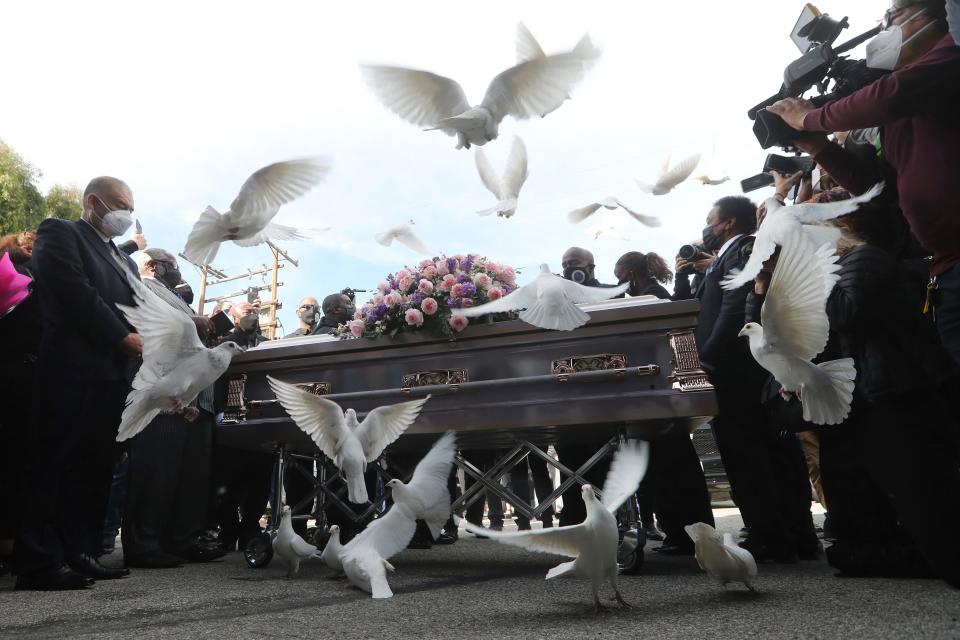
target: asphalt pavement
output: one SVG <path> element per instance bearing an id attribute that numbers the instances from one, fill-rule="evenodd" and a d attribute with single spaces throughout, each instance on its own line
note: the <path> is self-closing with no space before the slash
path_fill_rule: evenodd
<path id="1" fill-rule="evenodd" d="M 563 559 L 514 549 L 464 534 L 456 545 L 405 551 L 392 560 L 397 572 L 389 577 L 395 596 L 388 600 L 373 600 L 336 578 L 318 561 L 305 562 L 297 579 L 287 579 L 278 561 L 262 569 L 249 569 L 238 552 L 221 562 L 163 570 L 135 570 L 129 578 L 99 583 L 85 591 L 52 593 L 14 592 L 11 576 L 0 578 L 0 637 L 5 638 L 274 638 L 420 638 L 444 640 L 456 638 L 847 638 L 960 638 L 960 593 L 937 580 L 838 579 L 824 561 L 783 565 L 761 564 L 756 596 L 739 586 L 721 587 L 701 573 L 693 558 L 663 557 L 649 550 L 658 543 L 649 543 L 641 574 L 621 577 L 621 590 L 633 607 L 600 614 L 593 613 L 589 585 L 577 579 L 544 580 L 545 572 Z M 719 529 L 734 532 L 742 525 L 736 510 L 719 510 Z M 105 558 L 105 564 L 120 563 L 119 551 Z"/>

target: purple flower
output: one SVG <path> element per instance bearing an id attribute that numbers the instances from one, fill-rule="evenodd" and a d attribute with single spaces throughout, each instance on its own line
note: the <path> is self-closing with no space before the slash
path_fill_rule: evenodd
<path id="1" fill-rule="evenodd" d="M 472 254 L 470 254 L 461 262 L 461 267 L 464 271 L 468 271 L 471 269 L 474 259 Z"/>
<path id="2" fill-rule="evenodd" d="M 469 276 L 465 273 L 461 273 L 457 278 L 458 283 L 467 283 L 471 281 Z"/>
<path id="3" fill-rule="evenodd" d="M 475 296 L 477 292 L 475 285 L 470 282 L 466 282 L 461 285 L 461 297 L 470 298 Z"/>
<path id="4" fill-rule="evenodd" d="M 409 296 L 408 300 L 411 306 L 418 307 L 425 297 L 422 293 L 416 292 Z"/>
<path id="5" fill-rule="evenodd" d="M 450 272 L 452 273 L 456 271 L 458 264 L 456 259 L 454 258 L 448 258 L 447 261 L 447 265 Z"/>
<path id="6" fill-rule="evenodd" d="M 513 288 L 509 285 L 505 284 L 501 284 L 500 287 L 503 292 L 504 296 L 512 292 Z"/>
<path id="7" fill-rule="evenodd" d="M 452 308 L 462 308 L 463 304 L 463 300 L 455 297 L 450 297 L 446 302 L 447 305 Z"/>

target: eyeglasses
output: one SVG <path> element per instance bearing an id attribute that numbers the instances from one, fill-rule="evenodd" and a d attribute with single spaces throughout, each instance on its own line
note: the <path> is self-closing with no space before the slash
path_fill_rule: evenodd
<path id="1" fill-rule="evenodd" d="M 894 6 L 890 8 L 885 12 L 882 20 L 881 21 L 881 28 L 885 30 L 891 26 L 893 20 L 905 10 L 911 6 L 909 3 L 902 6 Z"/>

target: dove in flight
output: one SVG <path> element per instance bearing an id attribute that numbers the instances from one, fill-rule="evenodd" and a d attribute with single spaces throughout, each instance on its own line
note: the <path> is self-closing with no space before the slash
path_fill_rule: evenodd
<path id="1" fill-rule="evenodd" d="M 338 525 L 331 525 L 329 529 L 329 536 L 327 542 L 320 557 L 325 564 L 337 574 L 343 573 L 343 568 L 340 557 L 343 547 L 340 540 L 340 530 Z"/>
<path id="2" fill-rule="evenodd" d="M 632 441 L 623 444 L 614 457 L 604 484 L 602 499 L 598 501 L 592 486 L 588 484 L 581 487 L 586 510 L 586 520 L 576 525 L 508 533 L 487 530 L 467 522 L 463 523 L 466 530 L 477 535 L 483 535 L 505 544 L 539 552 L 556 554 L 574 558 L 551 569 L 546 575 L 546 579 L 572 574 L 578 577 L 590 579 L 596 612 L 606 609 L 599 600 L 599 590 L 604 581 L 609 581 L 615 593 L 615 598 L 621 605 L 629 607 L 620 593 L 617 581 L 618 570 L 617 553 L 619 538 L 615 513 L 620 506 L 635 493 L 646 472 L 649 455 L 649 445 L 645 442 Z"/>
<path id="3" fill-rule="evenodd" d="M 575 305 L 580 304 L 600 302 L 617 296 L 629 289 L 629 283 L 614 287 L 587 287 L 552 274 L 547 264 L 541 264 L 540 273 L 534 281 L 497 300 L 473 307 L 454 310 L 454 314 L 470 317 L 477 317 L 485 314 L 521 310 L 520 319 L 532 325 L 546 329 L 570 331 L 588 322 L 591 317 Z"/>
<path id="4" fill-rule="evenodd" d="M 696 168 L 700 161 L 700 154 L 694 154 L 673 167 L 670 165 L 669 158 L 665 160 L 662 166 L 657 180 L 655 184 L 650 184 L 637 180 L 637 184 L 642 191 L 656 195 L 664 195 L 668 193 L 688 178 Z"/>
<path id="5" fill-rule="evenodd" d="M 785 393 L 795 392 L 801 403 L 804 420 L 820 425 L 840 424 L 849 415 L 856 374 L 853 358 L 843 358 L 818 364 L 810 362 L 825 348 L 828 339 L 829 323 L 825 308 L 829 293 L 838 278 L 837 254 L 832 246 L 824 245 L 816 249 L 805 235 L 800 234 L 786 240 L 780 251 L 761 311 L 761 324 L 748 322 L 737 335 L 748 337 L 751 354 L 758 363 L 775 377 Z"/>
<path id="6" fill-rule="evenodd" d="M 840 237 L 840 229 L 812 224 L 816 222 L 827 221 L 857 210 L 861 204 L 871 201 L 883 191 L 883 183 L 878 183 L 862 195 L 845 200 L 823 203 L 810 202 L 791 206 L 784 206 L 775 198 L 769 198 L 764 202 L 767 212 L 756 233 L 750 257 L 741 272 L 733 273 L 725 278 L 721 285 L 725 290 L 734 290 L 753 280 L 760 271 L 764 262 L 774 254 L 777 246 L 782 246 L 785 241 L 798 235 L 805 235 L 815 248 L 828 244 L 835 246 Z"/>
<path id="7" fill-rule="evenodd" d="M 756 577 L 758 572 L 756 562 L 750 551 L 737 545 L 730 533 L 726 533 L 721 537 L 714 527 L 702 522 L 684 526 L 685 531 L 695 544 L 695 557 L 699 566 L 709 575 L 717 580 L 724 586 L 731 582 L 742 582 L 751 592 L 756 593 L 756 589 L 752 586 L 752 582 Z"/>
<path id="8" fill-rule="evenodd" d="M 447 432 L 433 446 L 416 467 L 409 483 L 394 479 L 386 484 L 391 488 L 394 504 L 384 516 L 378 518 L 340 550 L 339 559 L 349 581 L 355 586 L 371 594 L 373 598 L 390 598 L 393 594 L 386 577 L 386 571 L 394 572 L 394 568 L 387 560 L 406 548 L 415 533 L 418 519 L 424 520 L 434 537 L 438 537 L 450 513 L 450 496 L 447 486 L 455 455 L 455 433 Z"/>
<path id="9" fill-rule="evenodd" d="M 516 46 L 517 64 L 523 63 L 532 60 L 546 58 L 546 54 L 529 29 L 522 23 L 518 23 L 517 27 Z M 580 54 L 586 58 L 596 57 L 598 55 L 588 35 L 584 35 L 575 46 L 573 51 Z M 551 109 L 540 114 L 542 117 L 562 106 L 562 101 Z M 564 100 L 570 99 L 569 93 Z"/>
<path id="10" fill-rule="evenodd" d="M 500 73 L 490 83 L 481 104 L 471 107 L 460 84 L 449 78 L 422 70 L 393 66 L 361 65 L 365 80 L 381 103 L 404 120 L 431 130 L 439 130 L 458 139 L 457 149 L 483 145 L 498 137 L 500 123 L 507 115 L 520 119 L 544 116 L 559 107 L 569 97 L 569 93 L 599 56 L 599 50 L 585 37 L 572 51 L 544 56 L 536 41 L 532 41 L 536 48 L 531 57 Z M 518 54 L 527 56 L 530 43 L 522 34 L 518 34 Z"/>
<path id="11" fill-rule="evenodd" d="M 369 412 L 362 422 L 358 421 L 355 409 L 343 410 L 334 402 L 267 375 L 268 383 L 281 404 L 301 430 L 307 434 L 342 473 L 347 483 L 349 501 L 355 503 L 368 503 L 368 496 L 363 476 L 368 463 L 375 461 L 387 446 L 397 440 L 416 419 L 429 397 L 393 405 L 377 407 Z"/>
<path id="12" fill-rule="evenodd" d="M 482 149 L 478 147 L 475 151 L 475 159 L 477 168 L 482 181 L 486 188 L 498 198 L 497 206 L 476 212 L 480 215 L 486 216 L 496 212 L 499 217 L 509 218 L 514 215 L 517 207 L 517 201 L 520 191 L 528 176 L 527 152 L 524 143 L 519 137 L 515 137 L 506 164 L 502 178 L 496 174 Z"/>
<path id="13" fill-rule="evenodd" d="M 713 178 L 706 174 L 697 176 L 693 179 L 700 181 L 703 185 L 710 186 L 717 186 L 726 182 L 730 180 L 729 175 L 725 175 L 719 178 Z"/>
<path id="14" fill-rule="evenodd" d="M 430 250 L 411 228 L 414 223 L 411 219 L 409 222 L 394 226 L 384 232 L 375 234 L 375 240 L 383 246 L 391 246 L 392 242 L 396 240 L 410 249 L 422 255 L 433 255 Z"/>
<path id="15" fill-rule="evenodd" d="M 208 265 L 214 260 L 221 243 L 230 240 L 242 247 L 254 246 L 268 241 L 297 240 L 305 238 L 298 229 L 272 222 L 280 207 L 302 196 L 319 183 L 330 170 L 329 162 L 321 158 L 306 158 L 275 163 L 259 169 L 246 180 L 227 212 L 222 214 L 209 205 L 202 213 L 189 234 L 183 254 L 193 265 Z"/>
<path id="16" fill-rule="evenodd" d="M 282 509 L 281 521 L 275 538 L 272 543 L 274 553 L 288 569 L 287 577 L 292 578 L 297 575 L 301 561 L 319 556 L 318 549 L 301 538 L 294 530 L 292 526 L 291 508 L 285 504 Z"/>
<path id="17" fill-rule="evenodd" d="M 182 412 L 188 420 L 197 418 L 197 409 L 187 407 L 201 391 L 211 385 L 226 371 L 234 357 L 244 351 L 235 342 L 228 341 L 208 350 L 197 335 L 196 326 L 188 315 L 172 307 L 142 283 L 132 277 L 128 279 L 132 287 L 137 306 L 116 305 L 131 325 L 135 327 L 143 342 L 142 362 L 128 393 L 116 441 L 122 442 L 140 433 L 161 411 Z"/>
<path id="18" fill-rule="evenodd" d="M 630 239 L 626 234 L 622 224 L 616 218 L 615 214 L 605 211 L 604 214 L 596 223 L 586 230 L 586 234 L 590 236 L 595 240 L 599 239 L 602 236 L 627 241 Z"/>
<path id="19" fill-rule="evenodd" d="M 608 210 L 622 209 L 630 215 L 635 220 L 649 227 L 656 227 L 660 225 L 658 217 L 642 214 L 632 209 L 617 198 L 610 196 L 574 210 L 568 213 L 568 221 L 572 224 L 578 223 L 586 219 L 592 215 L 602 207 Z"/>

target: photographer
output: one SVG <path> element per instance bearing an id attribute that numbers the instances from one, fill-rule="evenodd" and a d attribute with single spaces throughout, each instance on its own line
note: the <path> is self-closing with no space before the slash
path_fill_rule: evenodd
<path id="1" fill-rule="evenodd" d="M 716 259 L 716 255 L 704 250 L 702 243 L 695 241 L 681 247 L 675 259 L 675 267 L 674 290 L 671 300 L 687 300 L 695 297 L 703 281 L 703 276 Z M 691 283 L 691 275 L 694 276 Z"/>
<path id="2" fill-rule="evenodd" d="M 960 90 L 960 50 L 948 32 L 944 0 L 896 0 L 884 17 L 885 30 L 867 44 L 867 67 L 889 69 L 893 72 L 847 97 L 817 109 L 805 100 L 791 98 L 775 103 L 768 109 L 799 131 L 820 132 L 880 127 L 878 146 L 884 162 L 895 171 L 902 211 L 919 243 L 934 253 L 931 269 L 936 320 L 942 342 L 955 361 L 960 362 L 960 242 L 960 218 L 954 212 L 960 204 L 960 155 L 960 125 L 956 113 Z M 864 162 L 820 135 L 795 140 L 796 146 L 813 155 L 838 183 L 858 195 L 883 178 L 875 163 Z"/>

